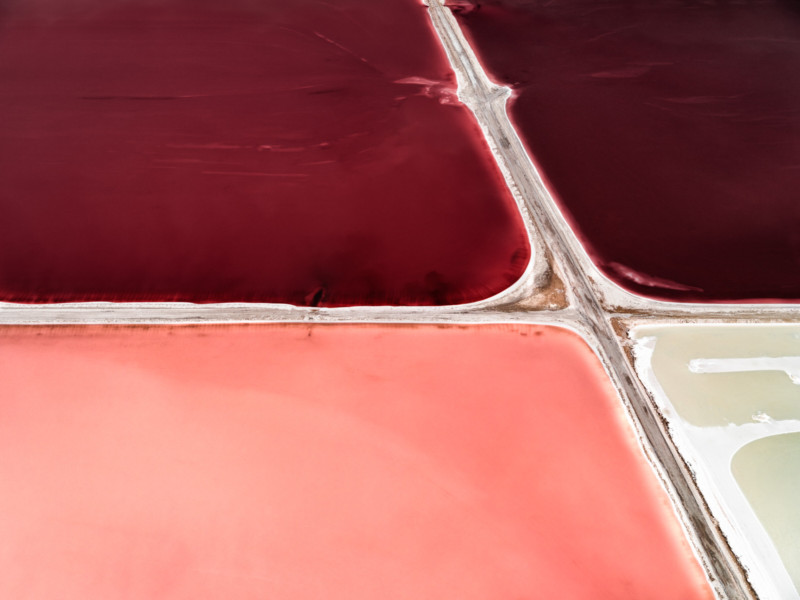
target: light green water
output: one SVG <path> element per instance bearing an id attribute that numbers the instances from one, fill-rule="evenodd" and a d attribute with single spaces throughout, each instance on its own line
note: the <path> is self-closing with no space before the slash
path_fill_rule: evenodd
<path id="1" fill-rule="evenodd" d="M 677 414 L 669 417 L 675 428 L 687 424 L 703 428 L 714 428 L 706 442 L 693 446 L 694 458 L 720 468 L 715 455 L 727 444 L 754 438 L 735 452 L 722 467 L 731 469 L 714 475 L 723 479 L 732 476 L 769 536 L 795 587 L 800 591 L 800 434 L 776 430 L 780 421 L 800 420 L 800 385 L 792 381 L 791 374 L 797 379 L 800 374 L 800 325 L 749 326 L 751 325 L 642 327 L 635 330 L 635 339 L 656 337 L 650 364 L 654 375 Z M 776 367 L 789 370 L 758 370 Z M 714 445 L 712 439 L 719 439 L 721 446 Z"/>
<path id="2" fill-rule="evenodd" d="M 735 478 L 772 540 L 795 586 L 800 590 L 800 433 L 791 433 L 759 439 L 744 446 L 734 456 L 731 466 Z"/>
<path id="3" fill-rule="evenodd" d="M 761 413 L 775 420 L 800 419 L 800 385 L 793 384 L 788 375 L 781 371 L 756 371 L 725 373 L 694 373 L 689 370 L 689 362 L 694 359 L 744 358 L 800 356 L 800 326 L 716 326 L 644 327 L 637 329 L 636 338 L 656 336 L 658 341 L 652 358 L 652 366 L 657 379 L 681 418 L 694 425 L 709 426 L 754 422 Z"/>

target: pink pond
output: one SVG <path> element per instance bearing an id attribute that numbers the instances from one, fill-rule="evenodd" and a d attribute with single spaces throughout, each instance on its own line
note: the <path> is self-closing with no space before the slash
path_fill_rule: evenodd
<path id="1" fill-rule="evenodd" d="M 548 327 L 342 326 L 257 325 L 245 326 L 2 328 L 0 337 L 0 597 L 18 599 L 211 598 L 430 598 L 711 599 L 711 593 L 663 493 L 645 460 L 604 371 L 586 344 L 569 331 Z"/>
<path id="2" fill-rule="evenodd" d="M 485 67 L 496 80 L 511 85 L 517 91 L 510 112 L 532 155 L 595 262 L 614 282 L 638 293 L 666 300 L 737 301 L 760 299 L 771 301 L 800 301 L 800 33 L 800 5 L 794 0 L 725 1 L 665 0 L 479 0 L 450 0 Z"/>
<path id="3" fill-rule="evenodd" d="M 454 76 L 431 26 L 426 8 L 417 0 L 258 1 L 254 0 L 5 0 L 0 8 L 0 214 L 0 300 L 20 302 L 109 301 L 282 302 L 303 305 L 391 304 L 414 305 L 465 303 L 496 294 L 516 281 L 527 266 L 530 250 L 518 211 L 470 113 L 456 100 Z"/>

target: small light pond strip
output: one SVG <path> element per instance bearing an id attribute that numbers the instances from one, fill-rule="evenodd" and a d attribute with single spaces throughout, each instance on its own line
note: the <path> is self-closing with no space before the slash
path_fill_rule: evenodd
<path id="1" fill-rule="evenodd" d="M 758 371 L 781 371 L 787 374 L 794 384 L 800 385 L 800 357 L 794 356 L 792 357 L 769 357 L 747 358 L 704 358 L 692 359 L 689 363 L 689 370 L 693 373 L 724 373 Z"/>

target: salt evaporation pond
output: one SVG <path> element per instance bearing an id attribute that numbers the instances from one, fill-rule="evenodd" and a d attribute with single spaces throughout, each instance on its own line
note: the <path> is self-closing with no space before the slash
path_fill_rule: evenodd
<path id="1" fill-rule="evenodd" d="M 797 509 L 800 498 L 800 328 L 797 324 L 733 325 L 703 325 L 640 326 L 633 330 L 637 370 L 653 395 L 675 441 L 733 549 L 740 558 L 759 597 L 800 599 L 800 521 Z"/>
<path id="2" fill-rule="evenodd" d="M 575 334 L 555 327 L 484 325 L 478 326 L 272 325 L 120 327 L 8 327 L 0 329 L 0 573 L 0 596 L 74 599 L 136 597 L 169 599 L 207 597 L 375 600 L 381 598 L 497 599 L 530 597 L 583 599 L 624 598 L 710 600 L 713 596 L 664 492 L 640 448 L 611 382 L 590 347 Z"/>
<path id="3" fill-rule="evenodd" d="M 505 289 L 523 274 L 530 252 L 522 220 L 472 116 L 455 98 L 455 81 L 423 5 L 415 0 L 272 1 L 145 0 L 109 1 L 14 0 L 0 8 L 0 178 L 0 300 L 20 302 L 85 301 L 251 301 L 333 306 L 352 304 L 452 305 L 486 298 Z"/>
<path id="4" fill-rule="evenodd" d="M 597 2 L 593 0 L 463 0 L 450 2 L 490 76 L 516 90 L 510 113 L 533 157 L 594 261 L 610 279 L 629 290 L 659 299 L 687 301 L 800 300 L 800 30 L 800 9 L 790 0 L 748 2 L 649 0 Z"/>

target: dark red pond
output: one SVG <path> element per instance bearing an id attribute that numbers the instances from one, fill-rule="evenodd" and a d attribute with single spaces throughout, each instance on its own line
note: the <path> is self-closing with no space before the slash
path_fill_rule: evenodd
<path id="1" fill-rule="evenodd" d="M 462 303 L 488 297 L 511 285 L 524 271 L 530 252 L 521 219 L 471 115 L 454 98 L 454 78 L 428 20 L 425 6 L 415 0 L 260 1 L 252 0 L 4 0 L 0 12 L 0 300 L 24 302 L 77 301 L 263 301 L 309 305 Z"/>
<path id="2" fill-rule="evenodd" d="M 510 111 L 531 153 L 595 262 L 615 282 L 642 295 L 671 300 L 800 300 L 800 4 L 788 1 L 706 1 L 487 0 L 479 3 L 453 2 L 454 8 L 488 71 L 498 80 L 512 85 L 517 95 Z"/>

